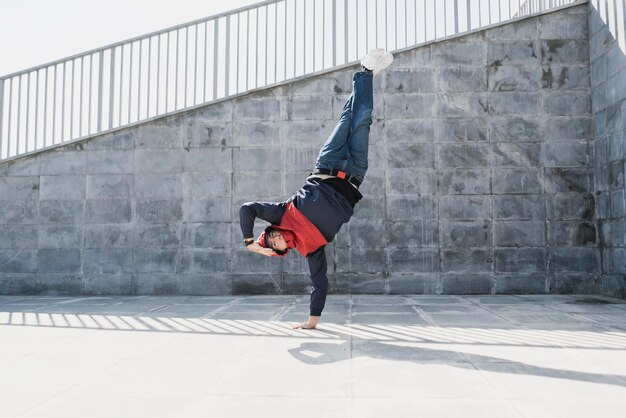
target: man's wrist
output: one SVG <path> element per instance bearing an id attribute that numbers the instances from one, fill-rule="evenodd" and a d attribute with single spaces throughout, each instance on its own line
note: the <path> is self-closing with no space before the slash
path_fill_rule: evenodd
<path id="1" fill-rule="evenodd" d="M 245 238 L 244 241 L 244 245 L 247 247 L 252 244 L 254 243 L 254 238 Z"/>

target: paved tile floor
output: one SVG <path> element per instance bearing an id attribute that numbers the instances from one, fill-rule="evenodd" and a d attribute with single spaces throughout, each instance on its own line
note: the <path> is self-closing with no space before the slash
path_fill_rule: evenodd
<path id="1" fill-rule="evenodd" d="M 626 417 L 626 301 L 593 295 L 472 296 L 354 296 L 330 296 L 318 331 L 293 331 L 289 325 L 307 318 L 308 297 L 285 296 L 241 297 L 50 297 L 0 296 L 0 417 L 177 417 L 417 417 L 568 417 Z"/>

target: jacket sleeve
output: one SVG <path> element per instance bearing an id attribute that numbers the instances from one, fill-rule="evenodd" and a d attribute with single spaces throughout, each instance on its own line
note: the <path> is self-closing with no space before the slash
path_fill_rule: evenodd
<path id="1" fill-rule="evenodd" d="M 240 221 L 240 225 L 244 240 L 245 239 L 254 237 L 253 231 L 255 218 L 263 219 L 273 225 L 279 225 L 286 208 L 286 203 L 256 202 L 247 202 L 242 205 L 239 211 Z"/>
<path id="2" fill-rule="evenodd" d="M 324 308 L 328 290 L 327 267 L 327 262 L 325 254 L 325 246 L 323 246 L 307 256 L 307 259 L 313 285 L 313 290 L 311 294 L 310 307 L 310 316 L 321 316 L 322 311 Z"/>

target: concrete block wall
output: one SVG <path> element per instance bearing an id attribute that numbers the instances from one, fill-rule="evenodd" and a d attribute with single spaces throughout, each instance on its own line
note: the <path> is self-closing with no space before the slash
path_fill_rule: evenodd
<path id="1" fill-rule="evenodd" d="M 587 5 L 583 5 L 400 53 L 389 71 L 375 78 L 374 122 L 371 128 L 370 169 L 361 190 L 365 196 L 352 219 L 327 248 L 331 291 L 361 293 L 565 293 L 596 292 L 601 261 L 595 207 Z M 251 200 L 280 201 L 295 193 L 313 167 L 319 148 L 333 129 L 351 89 L 351 74 L 357 66 L 266 90 L 0 165 L 0 293 L 139 294 L 179 294 L 304 293 L 309 283 L 306 260 L 295 254 L 279 260 L 256 256 L 242 248 L 237 212 L 241 203 Z"/>
<path id="2" fill-rule="evenodd" d="M 626 297 L 626 258 L 625 201 L 626 111 L 626 47 L 617 41 L 615 26 L 607 25 L 606 13 L 601 13 L 591 1 L 589 7 L 590 62 L 591 73 L 595 186 L 597 205 L 596 217 L 598 225 L 601 253 L 600 291 L 613 296 Z M 626 14 L 616 14 L 616 19 L 626 20 Z M 607 6 L 603 1 L 601 7 Z"/>

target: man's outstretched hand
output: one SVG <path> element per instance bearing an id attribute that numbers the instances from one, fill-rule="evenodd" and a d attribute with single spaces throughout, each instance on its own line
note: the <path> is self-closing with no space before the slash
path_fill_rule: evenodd
<path id="1" fill-rule="evenodd" d="M 320 320 L 320 316 L 309 316 L 309 320 L 306 322 L 297 324 L 292 326 L 293 329 L 315 329 Z"/>

